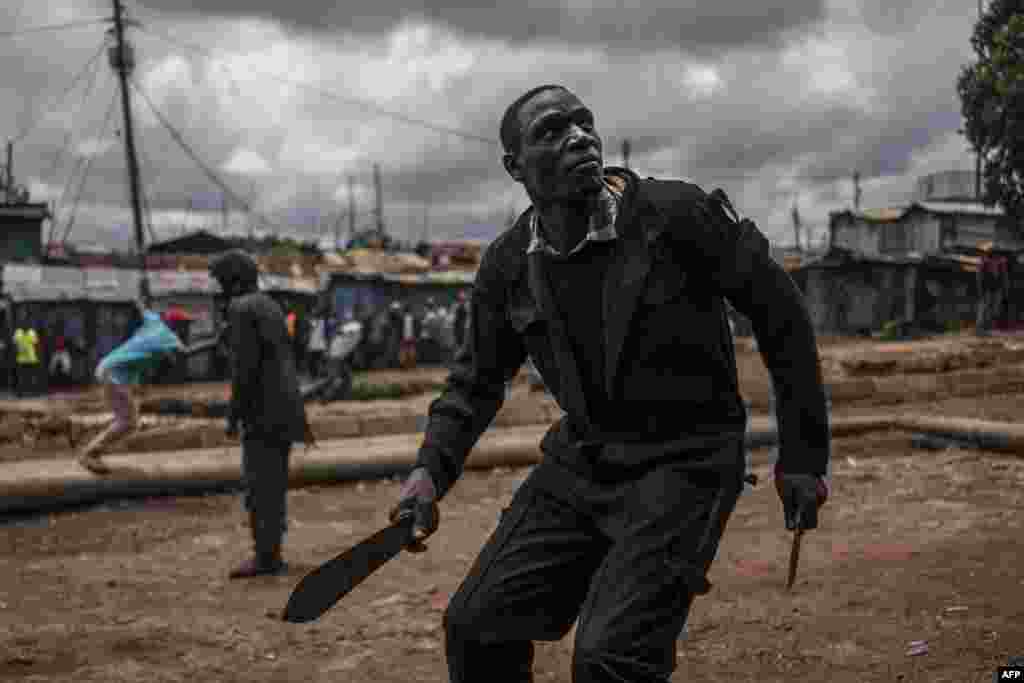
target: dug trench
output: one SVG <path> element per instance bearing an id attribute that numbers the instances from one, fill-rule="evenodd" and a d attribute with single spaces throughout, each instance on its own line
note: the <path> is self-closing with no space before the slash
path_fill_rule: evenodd
<path id="1" fill-rule="evenodd" d="M 859 340 L 823 340 L 820 351 L 824 377 L 834 415 L 890 414 L 893 406 L 911 402 L 917 404 L 994 395 L 1012 396 L 1024 391 L 1024 341 L 1011 336 L 1004 339 L 977 339 L 964 334 L 911 343 L 875 343 Z M 75 444 L 83 443 L 110 421 L 97 390 L 90 390 L 77 397 L 30 401 L 10 401 L 0 406 L 0 461 L 71 457 Z M 428 407 L 447 373 L 443 368 L 420 368 L 413 372 L 379 371 L 363 380 L 399 386 L 405 395 L 403 399 L 306 404 L 313 432 L 321 440 L 422 432 Z M 169 403 L 188 406 L 202 416 L 211 404 L 222 403 L 229 390 L 224 384 L 202 384 L 176 387 L 148 387 L 143 390 L 139 431 L 113 447 L 112 452 L 126 453 L 225 447 L 233 444 L 224 434 L 222 418 L 155 414 Z M 543 393 L 529 391 L 524 373 L 519 374 L 493 426 L 499 428 L 552 423 L 562 413 L 552 399 Z M 741 392 L 754 415 L 771 414 L 774 405 L 769 373 L 748 339 L 737 340 Z"/>

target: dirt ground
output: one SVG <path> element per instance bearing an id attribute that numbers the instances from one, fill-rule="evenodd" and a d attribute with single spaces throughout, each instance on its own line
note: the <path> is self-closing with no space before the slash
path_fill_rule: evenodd
<path id="1" fill-rule="evenodd" d="M 440 618 L 448 601 L 527 470 L 468 472 L 443 503 L 441 528 L 425 555 L 403 555 L 380 570 L 317 623 L 288 625 L 277 618 L 290 590 L 304 572 L 383 525 L 398 484 L 388 481 L 345 484 L 291 491 L 287 553 L 293 567 L 287 576 L 242 582 L 227 582 L 226 571 L 248 552 L 248 531 L 237 495 L 223 495 L 138 501 L 6 522 L 0 528 L 0 681 L 111 683 L 123 681 L 372 681 L 379 683 L 447 680 Z M 823 510 L 821 528 L 806 535 L 798 582 L 792 595 L 783 591 L 790 537 L 782 528 L 781 510 L 765 465 L 756 469 L 763 483 L 740 499 L 709 577 L 715 588 L 692 609 L 688 636 L 678 643 L 676 680 L 715 683 L 742 681 L 862 683 L 866 681 L 985 683 L 1010 656 L 1024 656 L 1024 458 L 969 450 L 925 451 L 911 449 L 907 433 L 890 433 L 834 441 L 834 496 Z M 937 415 L 1017 420 L 1024 410 L 1024 393 L 906 405 L 900 408 Z M 540 644 L 535 665 L 537 681 L 570 681 L 571 642 Z M 926 641 L 927 653 L 912 655 L 912 641 Z"/>

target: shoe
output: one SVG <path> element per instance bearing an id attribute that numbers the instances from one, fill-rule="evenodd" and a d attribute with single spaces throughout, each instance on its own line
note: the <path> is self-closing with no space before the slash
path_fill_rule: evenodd
<path id="1" fill-rule="evenodd" d="M 287 571 L 288 566 L 280 557 L 262 558 L 255 556 L 248 559 L 229 573 L 229 579 L 249 578 L 259 576 L 275 576 L 283 574 Z"/>
<path id="2" fill-rule="evenodd" d="M 102 460 L 99 456 L 91 454 L 84 454 L 79 456 L 78 461 L 81 466 L 95 474 L 106 474 L 110 472 L 110 468 Z"/>

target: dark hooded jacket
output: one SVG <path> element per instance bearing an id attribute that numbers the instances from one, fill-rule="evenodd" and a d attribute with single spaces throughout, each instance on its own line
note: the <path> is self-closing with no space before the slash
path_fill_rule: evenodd
<path id="1" fill-rule="evenodd" d="M 244 427 L 246 436 L 297 443 L 308 439 L 308 424 L 299 385 L 293 352 L 282 309 L 269 295 L 258 291 L 258 267 L 245 252 L 231 251 L 220 256 L 210 264 L 211 273 L 231 299 L 228 309 L 228 326 L 226 332 L 230 349 L 232 388 L 228 420 L 240 422 Z"/>
<path id="2" fill-rule="evenodd" d="M 457 354 L 444 393 L 432 403 L 418 465 L 428 468 L 442 496 L 459 477 L 466 457 L 503 403 L 506 384 L 529 356 L 566 415 L 550 429 L 540 445 L 546 458 L 577 469 L 600 465 L 625 477 L 659 463 L 698 459 L 708 452 L 729 460 L 707 466 L 743 469 L 743 448 L 721 448 L 742 441 L 747 417 L 739 390 L 734 348 L 726 314 L 726 300 L 751 320 L 760 350 L 772 376 L 777 399 L 781 466 L 785 471 L 825 475 L 830 449 L 826 402 L 813 330 L 801 293 L 770 254 L 768 241 L 750 220 L 738 220 L 723 192 L 708 194 L 689 182 L 641 179 L 625 169 L 606 169 L 628 181 L 616 224 L 619 236 L 604 281 L 593 285 L 603 293 L 604 377 L 582 382 L 564 324 L 553 299 L 544 252 L 528 254 L 530 208 L 487 248 L 474 283 L 467 339 Z M 589 416 L 584 387 L 603 387 L 603 418 Z"/>

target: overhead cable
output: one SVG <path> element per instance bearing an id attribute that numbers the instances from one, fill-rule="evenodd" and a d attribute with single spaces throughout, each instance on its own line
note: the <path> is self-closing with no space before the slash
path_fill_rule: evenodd
<path id="1" fill-rule="evenodd" d="M 49 182 L 50 179 L 55 178 L 58 170 L 62 164 L 64 158 L 70 148 L 72 136 L 77 130 L 73 126 L 69 126 L 65 132 L 63 141 L 56 153 L 50 168 L 42 177 L 43 182 Z M 80 120 L 94 88 L 97 82 L 100 71 L 97 69 L 92 72 L 92 77 L 89 81 L 83 93 L 81 101 L 74 117 L 74 121 Z M 75 164 L 68 178 L 68 184 L 81 167 L 81 158 Z M 51 221 L 50 233 L 48 237 L 48 242 L 52 242 L 54 237 L 57 225 L 56 221 Z M 67 184 L 61 195 L 61 198 L 67 195 Z"/>
<path id="2" fill-rule="evenodd" d="M 93 161 L 98 155 L 94 154 L 89 156 L 88 160 L 83 171 L 70 216 L 63 236 L 62 243 L 66 243 L 72 231 L 76 216 L 78 207 L 82 197 L 90 169 Z M 113 94 L 104 119 L 99 138 L 101 140 L 105 137 L 117 100 L 117 94 L 116 90 Z"/>
<path id="3" fill-rule="evenodd" d="M 61 105 L 66 98 L 79 82 L 96 64 L 108 42 L 106 36 L 94 54 L 83 66 L 81 70 L 77 73 L 69 84 L 49 109 Z M 48 111 L 43 111 L 40 115 L 33 117 L 32 121 L 25 126 L 21 131 L 12 138 L 12 143 L 19 143 L 25 138 L 38 126 L 42 123 Z M 95 76 L 96 70 L 91 71 Z"/>
<path id="4" fill-rule="evenodd" d="M 244 209 L 248 213 L 260 219 L 265 226 L 275 230 L 280 230 L 274 223 L 253 209 L 248 202 L 233 190 L 205 163 L 185 140 L 183 136 L 163 114 L 136 80 L 130 79 L 131 85 L 147 104 L 154 115 L 175 141 L 189 157 L 203 172 L 211 182 L 219 188 L 227 196 Z"/>
<path id="5" fill-rule="evenodd" d="M 346 104 L 359 107 L 381 117 L 388 118 L 410 125 L 484 144 L 499 146 L 500 142 L 496 139 L 421 119 L 383 108 L 369 101 L 336 92 L 322 87 L 296 80 L 280 74 L 259 70 L 263 74 L 276 81 L 314 92 L 326 98 Z M 176 46 L 191 50 L 209 59 L 217 58 L 213 52 L 197 44 L 178 39 L 146 26 L 140 26 L 141 31 Z M 227 55 L 238 56 L 231 53 L 223 53 Z"/>
<path id="6" fill-rule="evenodd" d="M 46 25 L 19 29 L 11 31 L 0 32 L 0 38 L 13 38 L 40 32 L 61 30 L 87 26 L 91 26 L 111 21 L 110 18 L 103 17 L 93 19 L 73 21 L 60 24 Z"/>

